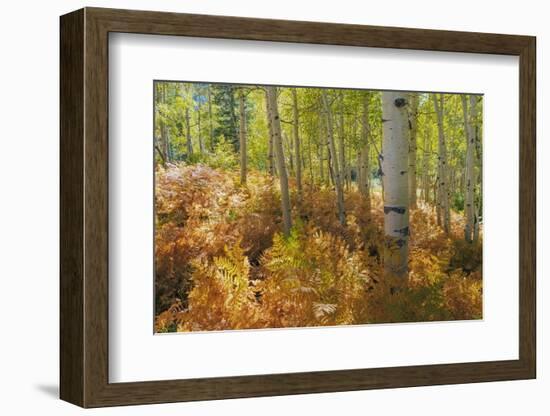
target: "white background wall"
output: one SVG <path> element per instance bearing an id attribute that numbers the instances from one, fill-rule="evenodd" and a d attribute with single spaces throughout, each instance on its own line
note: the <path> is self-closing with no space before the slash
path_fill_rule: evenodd
<path id="1" fill-rule="evenodd" d="M 96 6 L 286 19 L 537 35 L 538 39 L 538 241 L 538 291 L 539 343 L 538 380 L 296 396 L 92 410 L 88 414 L 145 415 L 182 414 L 197 415 L 364 414 L 368 412 L 416 415 L 547 415 L 550 410 L 550 361 L 544 356 L 548 329 L 542 330 L 548 314 L 541 301 L 550 296 L 543 280 L 548 264 L 543 247 L 548 247 L 549 223 L 543 221 L 542 212 L 550 208 L 549 191 L 542 189 L 550 171 L 542 165 L 550 161 L 550 147 L 544 140 L 543 122 L 545 111 L 543 101 L 550 99 L 550 78 L 544 64 L 550 53 L 550 28 L 544 2 L 533 0 L 515 1 L 479 1 L 465 0 L 453 2 L 396 0 L 392 1 L 361 2 L 356 0 L 316 1 L 278 0 L 271 2 L 247 0 L 176 0 L 74 1 L 65 0 L 19 1 L 3 2 L 0 14 L 1 47 L 0 74 L 0 138 L 0 179 L 2 195 L 0 206 L 0 315 L 2 335 L 0 343 L 0 409 L 3 414 L 45 414 L 66 415 L 77 414 L 83 410 L 58 400 L 58 160 L 58 119 L 59 57 L 58 16 L 83 6 Z"/>

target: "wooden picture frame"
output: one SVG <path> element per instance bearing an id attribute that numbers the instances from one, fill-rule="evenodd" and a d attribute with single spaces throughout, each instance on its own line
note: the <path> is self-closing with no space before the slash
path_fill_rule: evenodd
<path id="1" fill-rule="evenodd" d="M 536 235 L 535 64 L 536 42 L 534 37 L 524 36 L 305 22 L 93 8 L 86 8 L 62 16 L 60 23 L 61 37 L 60 52 L 61 76 L 60 107 L 61 153 L 60 332 L 60 395 L 62 399 L 83 407 L 91 407 L 344 391 L 385 388 L 527 379 L 536 378 L 536 316 L 535 293 Z M 520 124 L 519 237 L 519 360 L 514 360 L 297 373 L 122 383 L 109 383 L 108 374 L 108 112 L 108 36 L 110 32 L 305 43 L 507 55 L 518 56 L 520 69 L 519 116 Z"/>

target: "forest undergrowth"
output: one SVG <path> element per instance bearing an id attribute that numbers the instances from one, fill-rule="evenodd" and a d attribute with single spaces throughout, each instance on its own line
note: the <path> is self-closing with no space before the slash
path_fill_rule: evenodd
<path id="1" fill-rule="evenodd" d="M 370 211 L 365 199 L 352 183 L 345 192 L 346 226 L 341 225 L 335 213 L 335 193 L 331 187 L 304 184 L 302 195 L 298 195 L 295 183 L 289 179 L 294 224 L 289 237 L 283 236 L 279 189 L 276 181 L 268 174 L 250 170 L 246 185 L 240 185 L 238 170 L 215 168 L 200 164 L 186 166 L 182 163 L 156 169 L 155 302 L 155 328 L 157 332 L 203 331 L 235 329 L 325 326 L 382 323 L 478 319 L 482 317 L 482 243 L 466 243 L 463 238 L 464 220 L 462 215 L 451 213 L 451 232 L 447 236 L 438 225 L 434 206 L 420 201 L 410 214 L 409 270 L 407 286 L 394 294 L 384 276 L 384 215 L 380 192 L 372 192 Z"/>

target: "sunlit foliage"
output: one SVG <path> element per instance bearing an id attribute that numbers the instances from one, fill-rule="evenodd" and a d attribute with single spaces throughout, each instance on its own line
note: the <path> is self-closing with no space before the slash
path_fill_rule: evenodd
<path id="1" fill-rule="evenodd" d="M 272 178 L 253 169 L 245 186 L 239 185 L 237 169 L 214 168 L 200 164 L 188 166 L 181 163 L 156 168 L 156 330 L 160 332 L 291 327 L 482 318 L 481 246 L 462 243 L 462 218 L 455 214 L 452 219 L 453 232 L 448 236 L 437 226 L 432 206 L 421 203 L 411 216 L 411 242 L 409 262 L 409 286 L 396 294 L 390 294 L 381 263 L 383 215 L 382 198 L 376 193 L 372 194 L 372 212 L 365 212 L 364 199 L 353 187 L 347 193 L 348 225 L 342 228 L 334 212 L 334 193 L 324 187 L 307 188 L 302 201 L 293 203 L 293 215 L 298 218 L 289 237 L 283 237 L 278 189 Z M 291 193 L 296 193 L 295 184 L 291 181 Z"/>

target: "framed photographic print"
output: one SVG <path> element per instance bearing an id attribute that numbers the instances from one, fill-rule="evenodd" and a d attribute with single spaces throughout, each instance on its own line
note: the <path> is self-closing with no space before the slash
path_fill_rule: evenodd
<path id="1" fill-rule="evenodd" d="M 535 286 L 535 198 L 535 37 L 89 8 L 61 16 L 61 399 L 85 407 L 92 407 L 524 379 L 536 377 Z"/>

